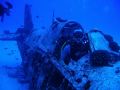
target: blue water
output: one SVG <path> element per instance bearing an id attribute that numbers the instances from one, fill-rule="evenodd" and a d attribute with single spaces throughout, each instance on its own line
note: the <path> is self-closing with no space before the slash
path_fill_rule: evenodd
<path id="1" fill-rule="evenodd" d="M 39 29 L 40 31 L 42 27 L 46 27 L 44 28 L 49 29 L 50 24 L 51 26 L 53 15 L 53 11 L 54 13 L 54 17 L 60 17 L 64 19 L 73 20 L 78 22 L 82 25 L 86 32 L 94 28 L 97 28 L 107 34 L 110 34 L 120 45 L 120 31 L 119 33 L 120 27 L 120 0 L 0 0 L 0 3 L 4 4 L 4 1 L 8 1 L 12 3 L 13 7 L 13 8 L 11 11 L 11 15 L 9 16 L 5 16 L 4 21 L 5 22 L 0 22 L 0 34 L 3 33 L 4 30 L 8 30 L 11 32 L 15 32 L 19 27 L 23 27 L 24 23 L 24 10 L 25 4 L 27 4 L 31 5 L 32 13 L 32 18 L 34 26 L 34 29 Z M 0 57 L 1 57 L 3 53 L 0 53 Z M 14 63 L 15 62 L 11 63 L 14 64 Z M 10 89 L 5 89 L 8 90 Z M 1 77 L 3 77 L 2 75 Z M 14 62 L 14 59 L 13 60 Z"/>
<path id="2" fill-rule="evenodd" d="M 36 29 L 40 29 L 42 26 L 46 26 L 48 29 L 48 27 L 51 23 L 53 10 L 55 14 L 55 17 L 62 17 L 66 19 L 73 20 L 80 22 L 82 24 L 86 31 L 88 31 L 93 28 L 97 28 L 105 32 L 106 33 L 111 34 L 119 43 L 120 41 L 120 37 L 119 39 L 120 32 L 119 34 L 120 26 L 120 11 L 119 13 L 120 5 L 120 1 L 118 0 L 18 0 L 20 1 L 12 0 L 7 0 L 10 1 L 12 3 L 14 8 L 11 11 L 11 16 L 6 16 L 5 19 L 4 23 L 0 23 L 0 32 L 1 32 L 6 29 L 12 31 L 10 32 L 15 32 L 17 28 L 22 26 L 23 24 L 24 9 L 25 3 L 27 3 L 31 5 L 32 9 L 32 13 L 34 24 Z M 39 16 L 39 18 L 36 18 L 36 16 Z M 3 1 L 5 0 L 0 0 Z"/>

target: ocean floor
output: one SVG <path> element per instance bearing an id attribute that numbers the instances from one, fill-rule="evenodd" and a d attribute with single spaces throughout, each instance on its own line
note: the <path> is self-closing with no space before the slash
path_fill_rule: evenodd
<path id="1" fill-rule="evenodd" d="M 10 77 L 8 74 L 12 71 L 14 73 L 15 70 L 16 72 L 15 68 L 19 67 L 21 63 L 22 60 L 21 57 L 17 44 L 17 42 L 15 41 L 0 41 L 0 90 L 27 90 L 27 84 L 22 84 L 17 81 L 17 78 Z"/>

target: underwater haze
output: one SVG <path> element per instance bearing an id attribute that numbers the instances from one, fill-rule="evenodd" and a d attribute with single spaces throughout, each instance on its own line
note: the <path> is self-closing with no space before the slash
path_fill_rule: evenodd
<path id="1" fill-rule="evenodd" d="M 117 59 L 120 59 L 120 0 L 0 0 L 0 78 L 1 82 L 0 83 L 0 90 L 108 90 L 109 86 L 109 82 L 112 89 L 111 90 L 120 90 L 120 86 L 118 85 L 120 81 L 120 61 Z M 80 54 L 85 52 L 81 49 L 86 49 L 85 54 L 81 59 L 81 57 L 76 61 L 72 60 L 71 57 L 69 59 L 71 60 L 69 64 L 66 64 L 65 60 L 61 59 L 62 55 L 62 49 L 64 58 L 64 49 L 67 44 L 71 44 L 68 39 L 61 44 L 60 40 L 65 30 L 70 29 L 70 30 L 75 26 L 67 28 L 65 26 L 67 22 L 66 20 L 71 21 L 76 21 L 72 24 L 77 24 L 83 27 L 86 33 L 82 32 L 81 33 L 82 38 L 75 40 L 79 40 L 81 45 L 80 52 L 74 54 Z M 6 8 L 6 4 L 5 2 L 9 2 L 13 7 L 14 8 L 10 8 L 10 12 L 5 8 L 4 10 L 1 9 L 1 5 Z M 92 66 L 89 60 L 93 60 L 93 63 L 96 64 L 95 71 L 90 67 L 88 66 Z M 88 35 L 89 31 L 95 29 L 104 33 L 97 32 L 97 34 L 93 31 L 92 35 L 90 31 L 91 36 Z M 61 57 L 57 58 L 56 53 L 61 55 Z M 60 29 L 57 20 L 61 22 L 60 25 Z M 65 37 L 73 31 L 69 33 L 65 34 Z M 110 40 L 106 39 L 107 35 Z M 1 14 L 2 11 L 6 15 Z M 60 43 L 61 47 L 57 47 Z M 99 85 L 100 89 L 96 89 Z M 66 87 L 67 84 L 67 89 L 62 89 Z M 72 48 L 76 50 L 79 48 Z M 3 21 L 1 20 L 4 15 Z M 73 41 L 74 39 L 69 38 Z M 89 44 L 87 47 L 86 43 Z M 58 89 L 57 84 L 60 88 Z M 63 26 L 61 25 L 65 22 Z M 81 30 L 83 28 L 78 28 Z M 103 52 L 98 52 L 103 50 Z M 90 74 L 87 76 L 88 72 Z M 92 79 L 94 81 L 91 83 Z M 110 62 L 110 65 L 107 64 Z M 119 61 L 119 63 L 115 63 Z M 86 71 L 82 70 L 85 69 Z"/>
<path id="2" fill-rule="evenodd" d="M 6 0 L 9 1 L 13 4 L 13 8 L 11 11 L 11 15 L 9 16 L 5 16 L 5 19 L 3 23 L 0 22 L 0 32 L 2 32 L 4 30 L 10 30 L 11 32 L 15 32 L 17 28 L 23 26 L 23 21 L 24 9 L 25 3 L 31 4 L 32 10 L 33 21 L 36 29 L 40 29 L 43 25 L 44 26 L 47 28 L 48 28 L 52 21 L 53 11 L 56 18 L 57 17 L 61 17 L 65 19 L 78 21 L 79 22 L 82 24 L 86 31 L 88 31 L 92 29 L 93 28 L 97 28 L 111 35 L 119 42 L 120 42 L 119 34 L 120 26 L 120 11 L 119 13 L 120 5 L 120 1 L 118 0 L 34 0 L 18 0 L 20 1 L 12 0 Z M 5 0 L 0 0 L 3 1 Z M 35 17 L 38 16 L 40 17 Z"/>

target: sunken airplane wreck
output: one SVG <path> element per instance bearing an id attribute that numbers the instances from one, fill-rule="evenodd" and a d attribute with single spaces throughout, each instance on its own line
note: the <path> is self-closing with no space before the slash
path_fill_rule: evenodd
<path id="1" fill-rule="evenodd" d="M 21 68 L 19 68 L 18 73 L 22 76 L 17 79 L 22 83 L 29 83 L 29 90 L 120 90 L 120 84 L 119 86 L 120 78 L 120 46 L 116 43 L 112 37 L 98 30 L 94 29 L 86 33 L 80 24 L 74 21 L 64 20 L 60 18 L 56 18 L 52 24 L 49 30 L 43 35 L 40 30 L 34 30 L 32 19 L 30 6 L 26 4 L 25 11 L 24 24 L 24 28 L 19 28 L 15 34 L 19 49 L 20 49 L 21 55 L 23 60 L 21 66 Z M 72 54 L 73 56 L 67 60 L 62 60 L 61 58 L 61 54 L 63 54 L 66 46 L 71 43 L 67 42 L 72 34 L 73 36 L 73 31 L 75 30 L 79 31 L 80 28 L 82 33 L 82 35 L 80 41 L 82 42 L 81 45 L 82 50 L 81 54 L 85 50 L 86 52 L 78 57 L 78 60 L 73 60 L 72 57 L 74 57 L 74 51 Z M 81 35 L 81 34 L 74 34 L 78 36 Z M 74 49 L 70 48 L 71 52 Z M 78 47 L 74 47 L 77 48 L 78 51 Z"/>

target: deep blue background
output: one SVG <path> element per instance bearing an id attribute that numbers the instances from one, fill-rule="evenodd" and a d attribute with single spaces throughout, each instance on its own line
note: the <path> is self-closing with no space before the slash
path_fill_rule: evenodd
<path id="1" fill-rule="evenodd" d="M 4 30 L 12 30 L 10 31 L 15 32 L 17 28 L 23 25 L 24 8 L 25 4 L 25 3 L 29 3 L 31 5 L 32 9 L 32 13 L 33 19 L 35 26 L 36 29 L 41 29 L 42 26 L 49 28 L 50 23 L 51 25 L 52 17 L 53 10 L 55 13 L 55 17 L 62 17 L 66 19 L 74 20 L 79 22 L 82 24 L 86 31 L 88 31 L 93 28 L 97 28 L 111 35 L 119 42 L 120 42 L 120 36 L 119 38 L 120 32 L 119 33 L 120 27 L 120 0 L 6 0 L 9 1 L 13 4 L 14 7 L 12 11 L 11 9 L 11 16 L 6 16 L 5 19 L 4 23 L 1 23 L 0 21 L 0 32 L 2 32 Z M 5 0 L 0 0 L 0 1 L 4 1 Z M 40 17 L 35 17 L 38 16 Z"/>

